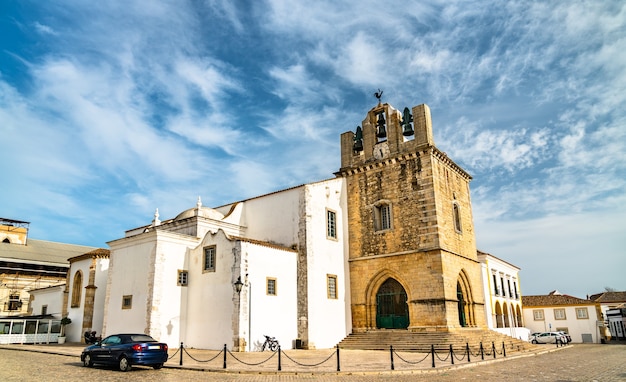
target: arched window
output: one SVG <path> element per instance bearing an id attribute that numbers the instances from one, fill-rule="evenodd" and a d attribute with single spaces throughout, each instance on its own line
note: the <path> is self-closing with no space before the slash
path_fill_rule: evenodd
<path id="1" fill-rule="evenodd" d="M 453 202 L 453 218 L 455 231 L 459 233 L 462 233 L 462 228 L 460 210 L 459 204 L 457 202 Z"/>
<path id="2" fill-rule="evenodd" d="M 80 306 L 82 290 L 82 273 L 80 270 L 75 273 L 73 284 L 71 302 L 71 307 L 73 308 L 78 307 Z"/>

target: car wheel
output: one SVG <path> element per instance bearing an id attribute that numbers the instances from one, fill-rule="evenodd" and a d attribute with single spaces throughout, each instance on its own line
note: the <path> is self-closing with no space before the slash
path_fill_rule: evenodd
<path id="1" fill-rule="evenodd" d="M 83 366 L 87 367 L 91 367 L 93 366 L 93 362 L 90 354 L 85 354 L 83 362 Z"/>
<path id="2" fill-rule="evenodd" d="M 132 367 L 128 360 L 125 356 L 122 356 L 119 360 L 119 369 L 124 372 L 129 371 L 131 368 Z"/>
<path id="3" fill-rule="evenodd" d="M 155 364 L 151 366 L 156 370 L 161 369 L 163 366 L 163 364 L 159 363 L 160 364 Z"/>
<path id="4" fill-rule="evenodd" d="M 538 343 L 537 340 L 533 339 L 531 342 L 533 343 L 531 344 L 537 344 Z"/>

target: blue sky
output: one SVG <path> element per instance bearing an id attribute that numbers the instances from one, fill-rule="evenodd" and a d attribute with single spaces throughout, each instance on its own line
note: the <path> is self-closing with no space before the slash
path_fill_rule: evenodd
<path id="1" fill-rule="evenodd" d="M 105 247 L 107 241 L 122 237 L 125 230 L 150 223 L 157 207 L 163 220 L 195 205 L 198 195 L 207 206 L 216 206 L 288 187 L 329 178 L 340 168 L 339 134 L 354 129 L 377 102 L 372 93 L 381 88 L 384 100 L 399 109 L 425 103 L 431 107 L 436 145 L 471 174 L 473 210 L 478 247 L 521 268 L 522 294 L 545 294 L 554 289 L 580 298 L 608 287 L 626 291 L 626 4 L 622 1 L 393 1 L 232 1 L 228 0 L 152 1 L 5 0 L 0 2 L 0 127 L 1 217 L 31 222 L 30 238 Z"/>

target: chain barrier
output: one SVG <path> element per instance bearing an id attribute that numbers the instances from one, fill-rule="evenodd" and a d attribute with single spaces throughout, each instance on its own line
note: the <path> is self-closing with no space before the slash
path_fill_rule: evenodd
<path id="1" fill-rule="evenodd" d="M 465 359 L 468 354 L 466 349 L 463 350 L 463 353 L 461 357 L 458 357 L 455 352 L 452 351 L 452 346 L 451 349 L 451 353 L 454 357 L 456 360 L 461 361 Z"/>
<path id="2" fill-rule="evenodd" d="M 336 353 L 336 351 L 333 351 L 327 358 L 322 361 L 318 363 L 312 364 L 305 364 L 297 361 L 284 352 L 281 353 L 288 359 L 300 366 L 308 367 L 312 367 L 319 366 L 329 361 Z"/>
<path id="3" fill-rule="evenodd" d="M 185 348 L 182 348 L 185 354 L 186 354 L 193 360 L 201 363 L 210 362 L 218 358 L 223 351 L 221 351 L 218 353 L 213 357 L 207 360 L 201 360 L 197 359 L 190 354 Z"/>
<path id="4" fill-rule="evenodd" d="M 230 356 L 231 356 L 237 361 L 245 365 L 250 366 L 257 366 L 267 362 L 276 356 L 277 352 L 272 352 L 270 356 L 266 359 L 260 362 L 254 363 L 249 363 L 239 359 L 233 353 L 229 351 L 227 351 Z"/>
<path id="5" fill-rule="evenodd" d="M 434 351 L 434 354 L 437 358 L 438 359 L 443 362 L 447 361 L 448 360 L 450 356 L 450 352 L 447 352 L 447 356 L 446 357 L 442 359 L 436 351 Z"/>
<path id="6" fill-rule="evenodd" d="M 435 368 L 435 358 L 442 362 L 449 362 L 454 366 L 454 360 L 463 361 L 467 356 L 467 362 L 471 362 L 470 356 L 479 357 L 484 360 L 486 356 L 493 356 L 494 359 L 498 353 L 506 358 L 506 345 L 503 340 L 501 352 L 497 350 L 493 341 L 490 348 L 484 347 L 482 341 L 477 352 L 473 352 L 467 342 L 463 350 L 458 349 L 455 351 L 450 343 L 445 357 L 441 356 L 435 349 L 435 345 L 431 345 L 431 350 L 418 360 L 410 360 L 403 356 L 390 345 L 391 370 L 395 370 L 394 363 L 394 355 L 401 361 L 407 364 L 414 365 L 418 364 L 427 360 L 430 356 L 433 368 Z M 223 353 L 223 368 L 226 369 L 226 359 L 228 354 L 236 361 L 247 366 L 258 366 L 268 362 L 278 354 L 278 371 L 282 371 L 281 360 L 281 355 L 284 355 L 288 360 L 301 367 L 316 367 L 330 361 L 335 355 L 337 358 L 337 371 L 340 371 L 339 347 L 327 357 L 319 362 L 309 364 L 301 362 L 289 355 L 281 351 L 280 345 L 277 352 L 272 352 L 270 356 L 259 362 L 247 362 L 239 358 L 232 352 L 228 350 L 226 346 L 213 357 L 207 360 L 199 360 L 190 354 L 181 342 L 180 348 L 167 359 L 170 360 L 180 353 L 180 365 L 183 366 L 183 354 L 187 354 L 192 360 L 202 363 L 214 361 Z M 511 342 L 511 349 L 515 348 Z M 442 352 L 440 347 L 440 353 Z"/>
<path id="7" fill-rule="evenodd" d="M 168 357 L 168 360 L 170 360 L 174 358 L 174 356 L 176 356 L 181 350 L 181 348 L 178 348 L 174 354 L 171 355 L 173 356 Z"/>
<path id="8" fill-rule="evenodd" d="M 394 354 L 402 361 L 408 364 L 418 364 L 424 361 L 429 357 L 431 353 L 430 352 L 426 353 L 424 357 L 421 360 L 417 361 L 410 361 L 401 356 L 396 350 L 393 350 L 393 354 Z"/>

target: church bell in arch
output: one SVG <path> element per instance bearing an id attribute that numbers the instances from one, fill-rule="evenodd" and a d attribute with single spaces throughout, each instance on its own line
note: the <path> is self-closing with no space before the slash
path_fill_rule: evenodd
<path id="1" fill-rule="evenodd" d="M 414 131 L 412 126 L 413 118 L 408 107 L 405 107 L 403 113 L 402 123 L 403 129 L 403 136 L 410 136 L 414 135 Z"/>
<path id="2" fill-rule="evenodd" d="M 362 128 L 359 126 L 357 126 L 355 135 L 354 140 L 353 150 L 359 152 L 363 150 L 363 137 Z"/>
<path id="3" fill-rule="evenodd" d="M 384 112 L 380 112 L 379 114 L 378 112 L 377 127 L 377 132 L 376 136 L 379 138 L 386 138 L 387 134 L 385 125 L 386 123 L 384 115 Z"/>

